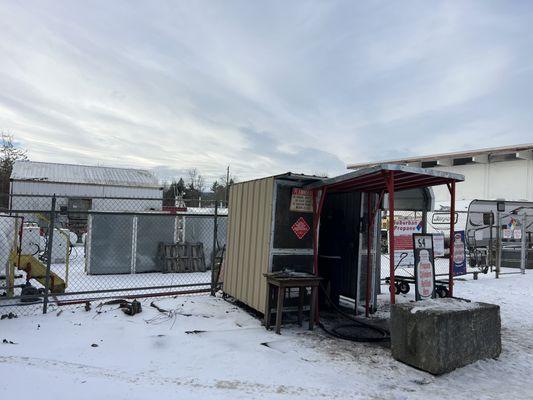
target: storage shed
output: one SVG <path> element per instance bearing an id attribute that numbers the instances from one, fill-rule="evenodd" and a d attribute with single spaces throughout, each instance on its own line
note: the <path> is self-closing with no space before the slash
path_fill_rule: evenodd
<path id="1" fill-rule="evenodd" d="M 48 210 L 51 206 L 51 200 L 48 196 L 56 195 L 58 208 L 63 206 L 71 209 L 80 207 L 97 211 L 130 211 L 161 210 L 163 192 L 158 180 L 153 174 L 146 170 L 95 166 L 78 165 L 28 161 L 15 161 L 10 180 L 10 187 L 11 199 L 10 208 L 17 211 L 28 210 Z"/>
<path id="2" fill-rule="evenodd" d="M 266 280 L 263 273 L 284 270 L 317 274 L 325 278 L 331 300 L 337 304 L 342 296 L 353 300 L 356 313 L 375 308 L 379 282 L 380 255 L 379 232 L 381 210 L 410 210 L 430 211 L 433 205 L 433 195 L 430 187 L 437 185 L 448 185 L 451 195 L 451 203 L 454 204 L 455 182 L 465 179 L 460 175 L 386 164 L 328 179 L 319 177 L 288 173 L 233 185 L 230 192 L 226 266 L 224 277 L 224 292 L 260 312 L 265 312 L 266 300 Z M 394 287 L 394 255 L 391 259 L 391 286 Z M 390 301 L 394 303 L 394 289 Z"/>

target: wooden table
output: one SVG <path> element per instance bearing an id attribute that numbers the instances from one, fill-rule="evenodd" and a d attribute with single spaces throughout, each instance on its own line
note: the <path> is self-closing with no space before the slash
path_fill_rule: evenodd
<path id="1" fill-rule="evenodd" d="M 283 304 L 287 288 L 299 288 L 298 317 L 298 324 L 302 326 L 304 300 L 306 288 L 311 288 L 310 313 L 309 330 L 313 330 L 316 310 L 317 297 L 318 287 L 322 278 L 318 276 L 310 274 L 294 273 L 275 273 L 263 273 L 267 280 L 267 292 L 265 316 L 264 322 L 266 329 L 270 329 L 271 311 L 271 302 L 273 291 L 277 290 L 276 327 L 276 333 L 280 334 L 282 320 Z"/>

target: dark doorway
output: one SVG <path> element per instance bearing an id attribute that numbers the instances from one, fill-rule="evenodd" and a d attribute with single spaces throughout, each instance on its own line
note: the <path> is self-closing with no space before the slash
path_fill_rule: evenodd
<path id="1" fill-rule="evenodd" d="M 353 299 L 357 299 L 357 284 L 360 222 L 361 204 L 361 194 L 356 192 L 336 193 L 327 194 L 325 198 L 320 221 L 318 260 L 318 274 L 325 278 L 325 284 L 331 300 L 335 305 L 339 305 L 339 295 Z M 321 303 L 326 304 L 323 297 Z"/>

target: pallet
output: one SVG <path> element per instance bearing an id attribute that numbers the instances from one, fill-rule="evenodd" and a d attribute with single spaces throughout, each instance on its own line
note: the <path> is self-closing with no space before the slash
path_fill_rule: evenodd
<path id="1" fill-rule="evenodd" d="M 195 272 L 204 272 L 207 270 L 205 261 L 205 257 L 203 247 L 203 243 L 173 243 L 169 244 L 160 242 L 158 253 L 162 271 L 167 273 L 172 272 L 184 273 Z"/>

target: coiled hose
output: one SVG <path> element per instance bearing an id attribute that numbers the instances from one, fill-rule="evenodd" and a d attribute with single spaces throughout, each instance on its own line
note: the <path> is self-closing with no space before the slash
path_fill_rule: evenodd
<path id="1" fill-rule="evenodd" d="M 346 313 L 336 306 L 328 295 L 323 285 L 320 283 L 320 287 L 329 305 L 341 316 L 349 320 L 351 322 L 339 324 L 331 328 L 326 327 L 321 321 L 318 325 L 328 334 L 341 339 L 357 342 L 386 342 L 390 341 L 390 332 L 385 329 L 356 319 L 352 316 Z M 361 333 L 362 330 L 369 330 L 377 333 L 377 336 L 369 336 Z M 359 333 L 349 334 L 339 332 L 345 329 L 351 329 L 355 332 L 359 330 Z"/>

